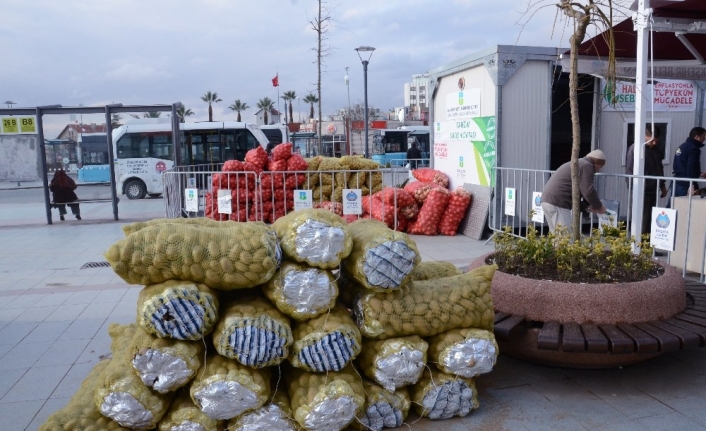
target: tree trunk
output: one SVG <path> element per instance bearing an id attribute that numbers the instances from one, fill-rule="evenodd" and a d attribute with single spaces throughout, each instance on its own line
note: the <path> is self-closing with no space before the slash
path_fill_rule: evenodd
<path id="1" fill-rule="evenodd" d="M 290 100 L 289 103 L 289 119 L 290 123 L 294 123 L 293 118 L 293 113 L 292 100 Z"/>
<path id="2" fill-rule="evenodd" d="M 210 102 L 209 105 L 208 109 L 209 117 L 209 122 L 211 122 L 213 121 L 212 112 L 212 107 Z"/>
<path id="3" fill-rule="evenodd" d="M 572 144 L 571 161 L 572 201 L 572 238 L 577 241 L 580 237 L 581 231 L 580 221 L 581 217 L 580 206 L 580 197 L 578 168 L 578 164 L 581 141 L 581 134 L 579 117 L 578 94 L 578 50 L 585 37 L 587 27 L 590 21 L 590 15 L 586 15 L 575 21 L 575 30 L 570 39 L 571 51 L 571 61 L 570 74 L 569 93 L 572 127 L 572 134 L 573 140 Z"/>
<path id="4" fill-rule="evenodd" d="M 237 122 L 241 122 L 241 114 L 239 110 L 237 113 Z"/>

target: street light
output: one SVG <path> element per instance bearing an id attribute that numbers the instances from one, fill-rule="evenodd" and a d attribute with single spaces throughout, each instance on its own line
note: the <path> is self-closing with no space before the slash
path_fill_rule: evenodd
<path id="1" fill-rule="evenodd" d="M 350 95 L 349 78 L 348 71 L 349 67 L 345 67 L 346 71 L 346 75 L 344 76 L 344 80 L 347 87 L 348 99 L 348 106 L 346 114 L 346 124 L 347 134 L 348 154 L 350 154 L 352 147 L 350 125 L 351 127 L 350 104 Z"/>
<path id="2" fill-rule="evenodd" d="M 4 103 L 8 105 L 8 108 L 12 108 L 12 105 L 16 104 L 15 102 L 11 101 L 5 101 Z"/>
<path id="3" fill-rule="evenodd" d="M 360 46 L 354 50 L 356 50 L 363 65 L 364 75 L 364 108 L 365 110 L 364 115 L 365 141 L 365 152 L 364 157 L 368 159 L 369 155 L 368 116 L 368 105 L 367 82 L 367 66 L 375 48 L 370 46 Z M 362 56 L 361 57 L 361 52 L 366 53 L 367 59 L 364 60 Z"/>

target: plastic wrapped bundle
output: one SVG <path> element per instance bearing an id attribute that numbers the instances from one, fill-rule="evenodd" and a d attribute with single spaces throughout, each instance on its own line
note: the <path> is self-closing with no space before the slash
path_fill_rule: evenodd
<path id="1" fill-rule="evenodd" d="M 293 418 L 289 397 L 286 392 L 282 390 L 277 390 L 271 402 L 257 409 L 229 421 L 227 428 L 228 431 L 297 431 L 301 430 L 300 426 Z"/>
<path id="2" fill-rule="evenodd" d="M 111 349 L 114 357 L 98 377 L 99 382 L 94 393 L 94 401 L 95 405 L 103 415 L 113 420 L 122 426 L 137 430 L 147 430 L 155 427 L 169 408 L 173 394 L 158 394 L 149 389 L 136 374 L 130 364 L 133 354 L 130 348 L 138 328 L 133 324 L 128 326 L 113 324 L 109 328 L 109 332 L 112 338 Z"/>
<path id="3" fill-rule="evenodd" d="M 370 382 L 363 382 L 366 396 L 365 406 L 362 415 L 352 422 L 353 427 L 360 430 L 368 430 L 379 431 L 385 428 L 396 428 L 401 426 L 409 413 L 410 405 L 410 396 L 408 391 L 404 388 L 397 391 L 391 392 L 377 385 Z"/>
<path id="4" fill-rule="evenodd" d="M 315 372 L 338 371 L 347 366 L 361 351 L 361 334 L 349 314 L 347 309 L 340 305 L 336 305 L 331 311 L 306 322 L 299 323 L 293 328 L 294 340 L 295 340 L 290 359 L 291 364 L 295 367 Z"/>
<path id="5" fill-rule="evenodd" d="M 295 420 L 304 428 L 309 431 L 337 431 L 343 429 L 356 418 L 360 416 L 365 403 L 365 393 L 361 378 L 351 365 L 338 372 L 331 372 L 324 374 L 312 373 L 296 369 L 287 374 L 289 395 L 291 399 L 291 405 Z"/>
<path id="6" fill-rule="evenodd" d="M 426 261 L 419 264 L 412 273 L 410 279 L 416 281 L 430 280 L 440 278 L 448 277 L 463 274 L 463 271 L 453 264 L 445 261 Z"/>
<path id="7" fill-rule="evenodd" d="M 174 279 L 203 283 L 212 288 L 228 290 L 253 287 L 268 281 L 274 273 L 280 257 L 276 234 L 261 222 L 243 222 L 233 224 L 228 228 L 205 227 L 191 224 L 162 224 L 144 227 L 112 245 L 105 254 L 114 271 L 129 284 L 141 284 L 146 285 Z"/>
<path id="8" fill-rule="evenodd" d="M 160 393 L 165 393 L 177 390 L 190 382 L 202 364 L 202 360 L 204 353 L 204 344 L 200 342 L 181 341 L 168 338 L 157 338 L 138 327 L 130 347 L 133 354 L 131 361 L 133 367 L 145 385 Z"/>
<path id="9" fill-rule="evenodd" d="M 324 313 L 334 306 L 338 295 L 338 289 L 336 281 L 332 273 L 328 270 L 320 269 L 297 263 L 284 261 L 280 266 L 274 277 L 262 288 L 264 293 L 275 305 L 280 311 L 298 321 L 303 321 L 311 319 Z"/>
<path id="10" fill-rule="evenodd" d="M 364 340 L 363 349 L 357 360 L 359 367 L 368 378 L 372 379 L 388 391 L 393 392 L 402 387 L 416 383 L 420 379 L 426 364 L 428 343 L 418 336 L 414 335 L 406 337 L 392 338 L 385 340 Z"/>
<path id="11" fill-rule="evenodd" d="M 325 209 L 308 209 L 294 212 L 278 219 L 272 226 L 281 240 L 282 251 L 287 258 L 299 262 L 304 262 L 315 267 L 325 269 L 337 268 L 342 260 L 350 254 L 352 246 L 352 239 L 348 231 L 348 225 L 342 218 Z"/>
<path id="12" fill-rule="evenodd" d="M 268 369 L 255 369 L 246 367 L 231 359 L 218 355 L 208 356 L 205 365 L 197 374 L 190 387 L 190 395 L 195 404 L 207 415 L 212 419 L 223 420 L 231 419 L 248 411 L 256 409 L 264 405 L 270 395 L 270 374 Z"/>
<path id="13" fill-rule="evenodd" d="M 429 357 L 437 366 L 443 372 L 469 378 L 492 371 L 498 356 L 499 350 L 493 333 L 486 330 L 471 328 L 451 330 L 435 336 L 429 339 Z"/>
<path id="14" fill-rule="evenodd" d="M 200 217 L 196 218 L 162 218 L 128 224 L 123 226 L 122 229 L 126 237 L 135 232 L 145 227 L 169 223 L 176 224 L 185 224 L 202 226 L 207 227 L 232 227 L 234 223 L 228 222 L 221 222 L 207 218 Z"/>
<path id="15" fill-rule="evenodd" d="M 493 331 L 494 312 L 491 291 L 491 281 L 497 267 L 486 265 L 461 275 L 422 281 L 411 281 L 401 291 L 390 293 L 368 293 L 358 296 L 354 305 L 356 320 L 362 334 L 369 338 L 382 339 L 409 335 L 432 336 L 452 329 L 473 327 Z"/>
<path id="16" fill-rule="evenodd" d="M 416 244 L 408 235 L 391 230 L 382 222 L 370 219 L 361 219 L 347 226 L 353 240 L 353 248 L 349 256 L 343 262 L 343 267 L 348 275 L 366 288 L 376 291 L 389 291 L 396 290 L 408 280 L 411 273 L 421 260 Z"/>
<path id="17" fill-rule="evenodd" d="M 244 365 L 255 368 L 260 368 L 279 364 L 288 356 L 293 340 L 289 319 L 285 316 L 264 298 L 254 297 L 243 297 L 228 305 L 225 309 L 213 333 L 213 343 L 218 353 L 223 356 L 235 359 Z"/>
<path id="18" fill-rule="evenodd" d="M 168 337 L 181 340 L 197 340 L 210 333 L 218 317 L 218 299 L 216 293 L 203 284 L 183 281 L 171 280 L 163 283 L 153 284 L 145 287 L 139 294 L 137 304 L 137 324 L 146 331 L 158 337 Z"/>
<path id="19" fill-rule="evenodd" d="M 127 431 L 128 429 L 121 426 L 117 423 L 102 415 L 95 405 L 93 397 L 99 382 L 99 376 L 108 365 L 110 361 L 101 361 L 91 371 L 78 390 L 72 397 L 66 406 L 50 415 L 44 423 L 39 427 L 39 431 Z"/>
<path id="20" fill-rule="evenodd" d="M 420 381 L 411 388 L 411 399 L 416 412 L 421 416 L 433 419 L 448 419 L 454 417 L 464 417 L 479 406 L 477 390 L 473 379 L 468 379 L 443 373 L 431 367 L 426 369 Z"/>
<path id="21" fill-rule="evenodd" d="M 218 425 L 218 421 L 209 417 L 200 410 L 189 397 L 188 392 L 183 392 L 175 399 L 167 413 L 159 423 L 158 426 L 159 431 L 219 431 Z"/>

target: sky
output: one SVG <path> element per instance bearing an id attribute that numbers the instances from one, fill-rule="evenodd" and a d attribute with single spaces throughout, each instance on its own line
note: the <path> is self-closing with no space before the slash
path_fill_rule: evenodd
<path id="1" fill-rule="evenodd" d="M 195 113 L 187 122 L 208 120 L 207 104 L 200 99 L 208 91 L 216 92 L 223 101 L 213 105 L 214 120 L 236 120 L 236 113 L 227 108 L 237 99 L 252 107 L 241 114 L 243 121 L 254 121 L 257 101 L 267 96 L 276 102 L 285 91 L 295 91 L 300 98 L 316 91 L 317 73 L 316 54 L 317 36 L 310 23 L 318 14 L 318 0 L 3 0 L 0 16 L 0 44 L 3 58 L 0 68 L 0 101 L 13 101 L 17 108 L 56 104 L 67 106 L 102 106 L 109 103 L 138 104 L 169 104 L 179 101 Z M 364 103 L 363 66 L 354 48 L 360 46 L 375 46 L 368 68 L 368 105 L 386 111 L 404 105 L 403 86 L 415 75 L 496 45 L 568 47 L 567 20 L 557 15 L 556 0 L 325 0 L 330 18 L 324 44 L 328 49 L 322 65 L 322 114 L 328 115 L 347 106 Z M 46 119 L 45 135 L 51 139 L 70 119 L 66 115 Z M 294 101 L 295 120 L 308 114 L 308 104 Z M 83 122 L 104 123 L 102 116 L 84 116 Z M 528 1 L 539 2 L 541 7 L 528 7 Z M 281 87 L 271 86 L 276 74 Z M 347 66 L 350 85 L 344 84 Z M 284 111 L 284 102 L 279 99 L 279 109 Z"/>

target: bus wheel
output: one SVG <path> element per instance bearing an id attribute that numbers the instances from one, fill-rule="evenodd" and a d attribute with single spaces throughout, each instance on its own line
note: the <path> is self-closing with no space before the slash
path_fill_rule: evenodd
<path id="1" fill-rule="evenodd" d="M 152 198 L 158 198 L 163 194 L 159 193 L 152 193 L 154 194 L 149 194 L 149 197 Z"/>
<path id="2" fill-rule="evenodd" d="M 146 188 L 143 182 L 139 180 L 134 179 L 127 182 L 124 187 L 124 194 L 127 195 L 128 199 L 141 199 L 145 197 L 146 193 Z"/>

